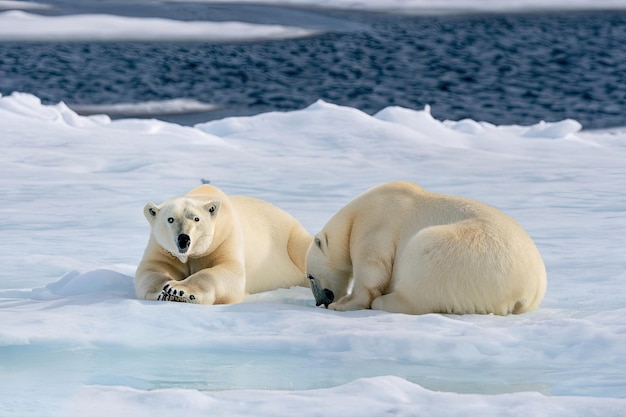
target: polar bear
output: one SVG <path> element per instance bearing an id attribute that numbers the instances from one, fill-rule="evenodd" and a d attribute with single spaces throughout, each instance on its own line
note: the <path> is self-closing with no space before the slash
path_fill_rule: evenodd
<path id="1" fill-rule="evenodd" d="M 207 304 L 223 304 L 239 302 L 248 294 L 297 285 L 309 286 L 305 271 L 305 255 L 313 238 L 296 219 L 281 209 L 267 202 L 246 196 L 227 196 L 215 186 L 205 184 L 194 189 L 184 196 L 171 198 L 159 206 L 149 202 L 144 209 L 144 214 L 151 226 L 150 238 L 142 260 L 138 266 L 134 282 L 137 296 L 142 299 L 187 302 Z"/>
<path id="2" fill-rule="evenodd" d="M 330 309 L 342 311 L 369 308 L 407 314 L 441 313 L 458 314 L 497 314 L 522 313 L 535 309 L 543 299 L 547 283 L 545 266 L 539 251 L 529 236 L 517 222 L 500 210 L 474 200 L 429 192 L 411 182 L 392 182 L 375 187 L 363 193 L 337 212 L 315 237 L 307 252 L 306 269 L 317 305 L 323 304 Z"/>

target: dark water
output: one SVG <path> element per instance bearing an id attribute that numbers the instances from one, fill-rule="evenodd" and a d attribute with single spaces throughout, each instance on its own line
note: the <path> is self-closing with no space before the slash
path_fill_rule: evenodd
<path id="1" fill-rule="evenodd" d="M 156 42 L 96 43 L 0 43 L 0 92 L 5 95 L 15 91 L 31 92 L 50 103 L 64 101 L 69 105 L 132 102 L 186 97 L 220 105 L 222 109 L 209 115 L 202 115 L 202 119 L 302 108 L 320 98 L 334 103 L 356 107 L 371 114 L 389 105 L 420 109 L 430 103 L 434 117 L 454 120 L 469 118 L 500 124 L 532 124 L 541 120 L 554 121 L 569 118 L 577 119 L 587 128 L 626 126 L 626 12 L 578 12 L 538 14 L 439 16 L 412 16 L 356 12 L 292 9 L 260 6 L 184 4 L 152 7 L 150 15 L 184 19 L 238 20 L 299 25 L 325 29 L 327 33 L 306 39 L 229 44 Z M 146 9 L 126 7 L 116 10 L 120 14 L 147 15 Z"/>

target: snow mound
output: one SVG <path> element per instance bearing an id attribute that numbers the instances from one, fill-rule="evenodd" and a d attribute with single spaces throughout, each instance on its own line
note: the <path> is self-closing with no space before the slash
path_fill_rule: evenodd
<path id="1" fill-rule="evenodd" d="M 398 377 L 390 376 L 359 379 L 338 387 L 304 391 L 239 390 L 218 392 L 173 389 L 146 391 L 121 387 L 90 386 L 82 389 L 69 415 L 80 416 L 89 415 L 93 417 L 116 415 L 131 415 L 135 417 L 170 416 L 183 410 L 186 416 L 225 416 L 253 414 L 258 417 L 341 415 L 376 416 L 390 415 L 403 417 L 446 415 L 453 416 L 476 415 L 497 417 L 527 415 L 552 417 L 605 416 L 617 416 L 626 406 L 626 399 L 610 399 L 566 397 L 548 397 L 532 392 L 483 396 L 430 391 Z"/>
<path id="2" fill-rule="evenodd" d="M 106 114 L 110 116 L 140 117 L 144 116 L 169 115 L 193 113 L 206 112 L 216 110 L 219 106 L 192 99 L 173 99 L 169 100 L 150 101 L 135 103 L 122 103 L 107 105 L 71 105 L 72 109 L 77 112 L 84 115 L 97 114 Z"/>
<path id="3" fill-rule="evenodd" d="M 113 271 L 104 269 L 97 269 L 83 273 L 76 271 L 71 271 L 61 277 L 58 281 L 50 283 L 43 288 L 37 289 L 33 289 L 33 297 L 39 299 L 48 299 L 68 297 L 96 293 L 103 294 L 113 294 L 125 297 L 133 297 L 134 293 L 133 278 L 129 276 Z"/>
<path id="4" fill-rule="evenodd" d="M 565 138 L 581 131 L 583 126 L 575 120 L 568 119 L 559 122 L 553 123 L 539 122 L 541 123 L 529 127 L 527 131 L 523 133 L 523 137 L 534 138 L 549 138 L 556 139 Z"/>
<path id="5" fill-rule="evenodd" d="M 107 116 L 88 117 L 80 116 L 62 102 L 55 105 L 44 105 L 39 98 L 31 94 L 15 92 L 8 96 L 0 97 L 0 111 L 8 112 L 25 118 L 61 124 L 73 127 L 96 127 L 111 122 Z"/>
<path id="6" fill-rule="evenodd" d="M 351 415 L 581 415 L 624 416 L 626 323 L 623 249 L 626 171 L 625 131 L 581 132 L 578 122 L 539 123 L 533 126 L 498 126 L 470 120 L 438 121 L 428 111 L 390 107 L 372 116 L 356 109 L 320 101 L 302 110 L 219 120 L 188 127 L 158 121 L 79 116 L 63 104 L 45 105 L 35 96 L 17 93 L 0 98 L 0 230 L 5 238 L 0 243 L 0 392 L 0 415 L 43 416 L 72 415 L 162 415 L 182 412 L 187 415 L 316 415 L 340 413 Z M 539 310 L 519 316 L 402 315 L 369 310 L 340 313 L 316 307 L 309 288 L 291 288 L 255 294 L 239 304 L 207 306 L 137 300 L 131 280 L 151 232 L 141 210 L 148 201 L 161 202 L 209 180 L 229 194 L 244 194 L 265 199 L 290 212 L 315 234 L 341 206 L 369 187 L 398 178 L 413 181 L 432 191 L 477 198 L 510 213 L 533 237 L 547 264 L 548 290 Z"/>
<path id="7" fill-rule="evenodd" d="M 141 18 L 99 14 L 87 14 L 56 16 L 43 16 L 21 11 L 14 10 L 0 13 L 0 40 L 9 41 L 155 41 L 211 41 L 215 42 L 282 39 L 311 36 L 320 32 L 303 28 L 235 22 L 181 21 L 159 18 Z"/>

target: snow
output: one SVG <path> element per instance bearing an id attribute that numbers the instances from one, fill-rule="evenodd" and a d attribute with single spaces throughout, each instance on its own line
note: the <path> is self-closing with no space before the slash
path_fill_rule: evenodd
<path id="1" fill-rule="evenodd" d="M 279 39 L 310 36 L 320 32 L 316 30 L 296 27 L 233 22 L 183 21 L 163 18 L 128 17 L 111 14 L 100 14 L 80 13 L 71 15 L 45 16 L 23 11 L 56 10 L 58 6 L 53 2 L 47 3 L 13 0 L 0 0 L 0 17 L 0 41 L 206 41 L 217 42 Z M 196 2 L 219 3 L 263 4 L 281 6 L 349 9 L 422 14 L 472 12 L 504 12 L 566 10 L 615 10 L 626 9 L 626 3 L 622 0 L 519 0 L 515 1 L 493 0 L 280 0 L 195 0 Z M 174 3 L 187 0 L 163 0 Z M 115 1 L 109 5 L 115 11 Z"/>
<path id="2" fill-rule="evenodd" d="M 243 3 L 299 6 L 325 8 L 354 9 L 376 11 L 388 11 L 412 13 L 438 13 L 461 12 L 514 12 L 531 10 L 536 11 L 563 10 L 617 10 L 626 8 L 626 5 L 623 0 L 481 0 L 225 0 L 195 0 L 199 2 L 212 3 Z M 173 2 L 182 2 L 187 0 L 165 0 Z"/>
<path id="3" fill-rule="evenodd" d="M 103 115 L 81 116 L 64 104 L 44 105 L 35 95 L 17 93 L 0 97 L 0 266 L 0 416 L 97 416 L 226 415 L 285 416 L 353 415 L 442 416 L 626 416 L 626 192 L 626 127 L 604 131 L 584 131 L 576 120 L 505 127 L 474 120 L 440 121 L 424 110 L 389 107 L 374 115 L 321 101 L 300 110 L 218 120 L 187 127 L 155 120 L 113 119 Z M 212 306 L 151 302 L 135 299 L 132 280 L 150 231 L 141 211 L 147 201 L 162 202 L 207 180 L 231 194 L 245 194 L 269 200 L 296 216 L 312 234 L 318 231 L 336 210 L 369 187 L 395 179 L 413 180 L 429 190 L 479 199 L 507 211 L 527 229 L 542 253 L 548 270 L 548 292 L 538 311 L 516 316 L 401 315 L 368 310 L 343 313 L 317 308 L 308 288 L 283 289 L 254 295 L 241 304 Z M 129 22 L 101 14 L 87 27 L 85 14 L 70 20 L 11 11 L 0 13 L 0 32 L 51 38 L 59 22 L 88 39 L 118 38 L 123 31 L 97 29 L 104 23 Z M 450 0 L 436 3 L 438 9 L 623 7 L 623 2 L 554 1 L 485 2 Z M 116 109 L 125 114 L 183 113 L 209 110 L 208 104 L 176 98 L 162 103 L 125 103 Z M 404 7 L 409 11 L 433 9 L 432 1 L 315 1 L 323 7 Z M 181 33 L 213 39 L 215 29 L 229 39 L 241 31 L 166 20 Z M 246 38 L 302 34 L 298 30 L 246 26 Z M 124 33 L 130 38 L 149 31 L 150 19 L 134 18 L 134 29 Z M 40 3 L 0 1 L 0 9 L 48 7 Z M 84 113 L 115 112 L 116 108 L 83 109 Z M 281 4 L 311 4 L 305 0 L 284 0 Z M 176 36 L 167 30 L 161 39 Z"/>
<path id="4" fill-rule="evenodd" d="M 47 9 L 51 8 L 48 4 L 27 1 L 15 0 L 0 0 L 0 10 L 26 10 Z"/>
<path id="5" fill-rule="evenodd" d="M 79 116 L 63 104 L 44 105 L 33 95 L 16 93 L 0 98 L 0 192 L 3 196 L 0 289 L 0 415 L 43 416 L 157 416 L 180 412 L 186 415 L 385 415 L 469 415 L 624 416 L 626 408 L 626 322 L 626 259 L 624 249 L 626 197 L 626 129 L 606 132 L 583 131 L 575 120 L 525 126 L 498 126 L 476 121 L 438 121 L 428 112 L 392 107 L 372 116 L 355 109 L 321 101 L 297 111 L 218 120 L 189 127 L 159 121 Z M 254 295 L 241 304 L 212 306 L 151 302 L 135 299 L 132 279 L 150 231 L 141 211 L 147 201 L 162 202 L 207 180 L 232 194 L 246 194 L 269 200 L 297 216 L 312 234 L 340 207 L 366 188 L 393 179 L 410 179 L 431 190 L 477 198 L 507 211 L 525 226 L 543 254 L 549 274 L 549 289 L 539 310 L 519 316 L 400 315 L 368 310 L 340 313 L 315 307 L 309 288 L 285 289 Z"/>
<path id="6" fill-rule="evenodd" d="M 209 41 L 218 42 L 281 39 L 314 35 L 316 31 L 301 28 L 276 25 L 266 25 L 236 22 L 180 21 L 170 19 L 126 17 L 104 14 L 84 14 L 61 16 L 42 16 L 18 10 L 11 10 L 0 13 L 0 40 L 9 41 L 127 41 Z"/>
<path id="7" fill-rule="evenodd" d="M 160 100 L 156 100 L 134 103 L 125 103 L 97 105 L 73 105 L 71 109 L 82 115 L 86 115 L 105 114 L 111 116 L 140 117 L 147 117 L 151 116 L 185 114 L 206 112 L 219 109 L 217 105 L 203 102 L 193 99 L 188 99 L 178 98 L 180 99 Z"/>
<path id="8" fill-rule="evenodd" d="M 357 380 L 332 390 L 326 389 L 313 390 L 302 393 L 285 391 L 271 392 L 257 390 L 244 392 L 246 403 L 241 402 L 241 392 L 202 393 L 194 392 L 189 400 L 194 404 L 216 416 L 249 415 L 251 407 L 255 416 L 272 417 L 276 415 L 276 404 L 284 403 L 283 415 L 369 415 L 376 416 L 387 415 L 413 417 L 419 415 L 444 415 L 456 416 L 477 415 L 498 417 L 523 415 L 544 416 L 564 415 L 575 416 L 604 416 L 619 412 L 624 404 L 616 399 L 598 407 L 593 400 L 569 397 L 562 397 L 555 401 L 547 401 L 545 397 L 535 393 L 507 394 L 492 397 L 490 407 L 485 407 L 480 396 L 428 391 L 401 378 L 388 376 Z M 81 399 L 76 410 L 86 415 L 103 416 L 131 411 L 133 416 L 168 416 L 181 410 L 180 396 L 186 394 L 176 390 L 147 392 L 124 388 L 101 390 L 87 389 L 81 392 Z M 140 404 L 158 401 L 161 406 L 155 413 L 148 413 Z M 111 404 L 105 410 L 93 410 L 92 402 Z M 378 395 L 372 397 L 364 394 L 375 391 Z M 188 416 L 202 415 L 192 410 Z M 122 404 L 130 404 L 130 407 L 120 406 L 120 397 Z M 302 410 L 312 410 L 310 414 Z M 190 410 L 183 408 L 185 414 Z M 339 395 L 342 401 L 337 401 Z"/>

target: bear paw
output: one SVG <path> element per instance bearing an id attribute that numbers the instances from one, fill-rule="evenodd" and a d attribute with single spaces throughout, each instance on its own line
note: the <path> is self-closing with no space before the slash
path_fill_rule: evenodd
<path id="1" fill-rule="evenodd" d="M 180 290 L 173 288 L 170 284 L 166 284 L 157 298 L 157 301 L 171 301 L 176 302 L 197 303 L 197 298 L 192 294 L 187 294 L 184 290 Z"/>
<path id="2" fill-rule="evenodd" d="M 337 301 L 330 304 L 326 307 L 330 310 L 341 311 L 352 311 L 366 309 L 370 308 L 371 303 L 364 300 L 357 298 L 353 293 L 347 295 L 343 297 Z"/>

